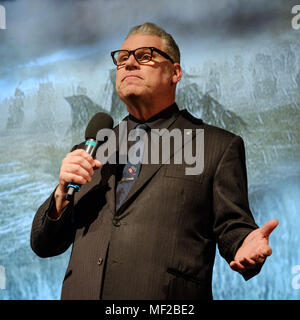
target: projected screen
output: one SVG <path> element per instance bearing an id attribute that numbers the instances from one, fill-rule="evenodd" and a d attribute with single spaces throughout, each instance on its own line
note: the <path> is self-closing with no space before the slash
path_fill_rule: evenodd
<path id="1" fill-rule="evenodd" d="M 250 207 L 259 227 L 272 218 L 279 219 L 279 225 L 269 239 L 274 253 L 266 261 L 259 275 L 246 282 L 238 273 L 233 272 L 217 250 L 213 276 L 213 299 L 300 299 L 300 253 L 299 248 L 300 200 L 300 57 L 300 7 L 288 1 L 203 1 L 196 0 L 176 1 L 161 0 L 156 2 L 128 0 L 96 1 L 33 1 L 17 0 L 13 1 L 0 1 L 0 134 L 0 299 L 59 299 L 63 280 L 71 249 L 59 256 L 43 259 L 36 256 L 30 248 L 30 233 L 32 221 L 37 209 L 48 197 L 57 185 L 61 161 L 73 146 L 84 140 L 84 131 L 89 120 L 95 113 L 101 111 L 110 113 L 117 125 L 127 114 L 126 106 L 119 98 L 115 89 L 115 69 L 109 52 L 119 49 L 131 27 L 149 21 L 157 24 L 173 35 L 180 48 L 183 76 L 177 88 L 176 101 L 180 109 L 185 109 L 208 124 L 223 128 L 243 137 L 245 143 Z"/>

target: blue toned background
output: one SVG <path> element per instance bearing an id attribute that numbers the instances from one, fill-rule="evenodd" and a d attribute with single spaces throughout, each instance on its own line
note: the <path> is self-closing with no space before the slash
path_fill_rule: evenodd
<path id="1" fill-rule="evenodd" d="M 238 274 L 233 272 L 217 252 L 213 280 L 214 299 L 300 299 L 298 276 L 291 269 L 300 264 L 299 240 L 300 210 L 300 131 L 300 72 L 299 43 L 300 31 L 292 28 L 292 7 L 298 2 L 283 0 L 222 1 L 178 0 L 141 1 L 127 0 L 49 1 L 17 0 L 0 2 L 6 9 L 6 30 L 0 30 L 0 241 L 0 264 L 6 269 L 6 290 L 0 290 L 0 299 L 59 299 L 61 287 L 70 252 L 57 257 L 41 259 L 31 251 L 29 241 L 32 220 L 37 209 L 57 184 L 59 170 L 62 159 L 74 143 L 83 140 L 85 127 L 92 114 L 102 110 L 111 113 L 117 123 L 126 113 L 125 107 L 118 98 L 114 89 L 114 71 L 109 52 L 119 48 L 130 27 L 148 21 L 157 23 L 171 33 L 181 48 L 184 76 L 178 87 L 177 101 L 180 108 L 185 108 L 208 123 L 233 131 L 245 138 L 250 206 L 259 226 L 275 217 L 281 222 L 269 239 L 274 254 L 268 259 L 259 275 L 247 282 Z"/>

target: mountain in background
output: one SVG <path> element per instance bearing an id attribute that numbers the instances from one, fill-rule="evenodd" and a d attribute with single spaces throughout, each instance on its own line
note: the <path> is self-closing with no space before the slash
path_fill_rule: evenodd
<path id="1" fill-rule="evenodd" d="M 227 130 L 235 133 L 240 134 L 247 131 L 247 125 L 245 121 L 239 116 L 235 112 L 228 110 L 221 104 L 207 93 L 202 93 L 199 87 L 196 83 L 191 83 L 179 89 L 176 97 L 176 101 L 180 109 L 187 109 L 191 113 L 201 119 L 205 122 L 212 125 L 223 128 Z"/>
<path id="2" fill-rule="evenodd" d="M 72 144 L 76 144 L 80 141 L 85 137 L 85 130 L 91 118 L 98 112 L 107 112 L 101 106 L 95 103 L 86 95 L 80 94 L 81 95 L 76 95 L 65 97 L 66 101 L 70 104 L 72 121 L 71 127 L 67 131 L 68 134 L 71 130 L 72 138 Z"/>

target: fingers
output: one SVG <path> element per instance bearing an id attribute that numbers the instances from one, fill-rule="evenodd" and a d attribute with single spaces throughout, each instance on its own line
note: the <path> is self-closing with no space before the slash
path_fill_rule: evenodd
<path id="1" fill-rule="evenodd" d="M 279 221 L 275 219 L 272 219 L 266 223 L 262 228 L 261 226 L 261 232 L 262 232 L 264 237 L 269 237 L 269 236 L 274 229 L 278 226 L 279 222 Z"/>
<path id="2" fill-rule="evenodd" d="M 59 184 L 63 189 L 67 184 L 71 182 L 82 185 L 86 183 L 91 181 L 91 178 L 94 173 L 94 167 L 99 168 L 103 165 L 99 161 L 94 159 L 85 151 L 81 149 L 74 150 L 76 151 L 68 153 L 64 159 L 63 159 L 60 171 L 59 180 Z"/>
<path id="3" fill-rule="evenodd" d="M 71 165 L 67 167 L 69 168 L 68 169 L 62 170 L 59 179 L 61 184 L 65 185 L 67 183 L 71 182 L 79 184 L 84 184 L 91 181 L 91 175 L 90 173 L 79 166 L 75 165 Z"/>
<path id="4" fill-rule="evenodd" d="M 249 269 L 253 269 L 256 268 L 257 264 L 258 263 L 254 260 L 249 258 L 244 258 L 238 261 L 233 261 L 230 263 L 230 267 L 235 271 L 240 272 L 242 272 Z"/>
<path id="5" fill-rule="evenodd" d="M 246 270 L 246 269 L 243 265 L 236 261 L 231 261 L 230 264 L 231 269 L 237 272 L 242 272 Z"/>
<path id="6" fill-rule="evenodd" d="M 273 219 L 266 223 L 263 227 L 252 232 L 247 236 L 242 245 L 238 250 L 234 258 L 235 260 L 230 262 L 230 267 L 235 271 L 242 272 L 246 270 L 255 268 L 258 265 L 263 263 L 267 257 L 272 254 L 272 250 L 268 243 L 268 238 L 272 231 L 276 228 L 280 221 Z"/>
<path id="7" fill-rule="evenodd" d="M 272 250 L 270 246 L 266 246 L 266 247 L 258 249 L 259 254 L 258 252 L 256 255 L 252 255 L 251 257 L 243 257 L 238 260 L 231 261 L 230 265 L 231 269 L 238 272 L 242 272 L 247 270 L 256 268 L 259 264 L 261 264 L 265 261 L 266 257 L 271 255 L 272 254 Z"/>
<path id="8" fill-rule="evenodd" d="M 94 160 L 94 166 L 100 168 L 102 167 L 102 164 L 100 163 L 101 162 L 95 159 Z"/>
<path id="9" fill-rule="evenodd" d="M 93 166 L 91 167 L 100 167 L 103 165 L 97 160 L 92 158 L 85 150 L 81 149 L 77 149 L 67 154 L 66 158 L 69 157 L 78 156 L 82 159 L 83 158 L 87 161 Z"/>

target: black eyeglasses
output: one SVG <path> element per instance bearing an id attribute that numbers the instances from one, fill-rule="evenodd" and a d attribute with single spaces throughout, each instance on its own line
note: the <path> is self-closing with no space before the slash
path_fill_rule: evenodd
<path id="1" fill-rule="evenodd" d="M 153 53 L 154 51 L 158 53 L 162 56 L 174 63 L 174 60 L 166 53 L 154 47 L 143 47 L 133 50 L 118 50 L 111 52 L 111 54 L 113 61 L 116 66 L 123 66 L 129 58 L 132 53 L 134 57 L 138 63 L 143 64 L 147 63 L 152 60 Z"/>

